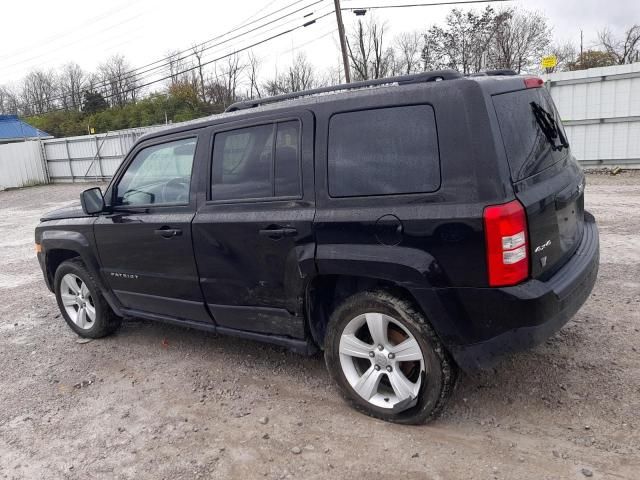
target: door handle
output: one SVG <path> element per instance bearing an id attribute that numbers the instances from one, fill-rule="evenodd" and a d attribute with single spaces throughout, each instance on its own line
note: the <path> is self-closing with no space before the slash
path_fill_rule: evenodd
<path id="1" fill-rule="evenodd" d="M 290 237 L 298 235 L 297 229 L 289 227 L 272 226 L 265 229 L 259 230 L 259 235 L 268 237 L 272 239 L 279 239 L 285 237 Z"/>
<path id="2" fill-rule="evenodd" d="M 154 234 L 162 236 L 164 238 L 170 239 L 171 238 L 182 235 L 182 230 L 177 228 L 173 228 L 166 226 L 161 227 L 161 228 L 154 230 Z"/>

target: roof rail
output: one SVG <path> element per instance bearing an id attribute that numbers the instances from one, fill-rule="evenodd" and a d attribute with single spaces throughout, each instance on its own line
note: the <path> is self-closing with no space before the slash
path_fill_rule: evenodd
<path id="1" fill-rule="evenodd" d="M 341 91 L 346 90 L 354 90 L 374 86 L 392 84 L 396 83 L 401 85 L 455 79 L 463 77 L 460 73 L 454 70 L 441 70 L 437 71 L 425 72 L 417 74 L 397 76 L 337 85 L 278 95 L 270 97 L 256 99 L 237 102 L 226 108 L 225 112 L 230 112 L 252 108 L 267 104 L 324 93 Z"/>
<path id="2" fill-rule="evenodd" d="M 470 77 L 479 76 L 516 76 L 520 74 L 511 69 L 496 69 L 494 70 L 488 70 L 476 73 L 469 75 Z"/>

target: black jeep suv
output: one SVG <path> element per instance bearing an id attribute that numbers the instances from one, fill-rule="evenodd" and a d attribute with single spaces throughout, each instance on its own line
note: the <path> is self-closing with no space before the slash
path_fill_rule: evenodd
<path id="1" fill-rule="evenodd" d="M 351 405 L 373 416 L 401 423 L 425 422 L 440 412 L 455 382 L 457 367 L 469 370 L 490 366 L 500 354 L 532 346 L 553 334 L 583 305 L 595 283 L 599 260 L 599 241 L 595 220 L 583 207 L 584 175 L 574 160 L 552 99 L 538 78 L 511 75 L 464 77 L 450 70 L 321 89 L 234 104 L 223 114 L 145 136 L 129 152 L 103 195 L 97 187 L 83 192 L 80 206 L 47 214 L 35 231 L 36 248 L 44 277 L 70 327 L 80 336 L 95 338 L 115 332 L 123 317 L 140 317 L 282 345 L 299 352 L 323 350 L 328 370 Z"/>

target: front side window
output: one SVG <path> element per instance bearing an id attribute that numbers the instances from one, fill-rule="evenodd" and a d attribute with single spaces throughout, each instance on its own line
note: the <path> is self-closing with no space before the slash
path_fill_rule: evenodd
<path id="1" fill-rule="evenodd" d="M 279 197 L 297 197 L 301 196 L 300 173 L 300 123 L 296 120 L 242 128 L 216 134 L 214 140 L 211 195 L 212 200 L 237 200 L 260 199 Z"/>
<path id="2" fill-rule="evenodd" d="M 331 118 L 329 126 L 328 161 L 329 194 L 333 197 L 343 197 L 419 193 L 436 191 L 440 184 L 440 169 L 438 141 L 433 107 L 426 105 L 384 108 L 335 114 Z"/>
<path id="3" fill-rule="evenodd" d="M 196 142 L 196 138 L 189 138 L 152 146 L 145 148 L 139 152 L 129 166 L 118 184 L 116 191 L 116 205 L 151 205 L 174 204 L 187 204 L 189 200 L 190 185 Z"/>

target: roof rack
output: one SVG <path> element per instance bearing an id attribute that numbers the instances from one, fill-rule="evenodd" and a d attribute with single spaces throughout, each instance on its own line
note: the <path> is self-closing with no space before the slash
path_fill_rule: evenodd
<path id="1" fill-rule="evenodd" d="M 264 98 L 242 101 L 234 103 L 227 108 L 224 112 L 230 112 L 252 108 L 267 104 L 324 93 L 348 90 L 353 90 L 382 85 L 393 84 L 403 85 L 454 79 L 463 77 L 460 73 L 454 70 L 441 70 L 409 75 L 404 75 L 337 85 L 278 95 Z"/>
<path id="2" fill-rule="evenodd" d="M 476 73 L 469 75 L 470 77 L 481 76 L 516 76 L 520 74 L 511 69 L 496 69 L 494 70 L 488 70 Z"/>

